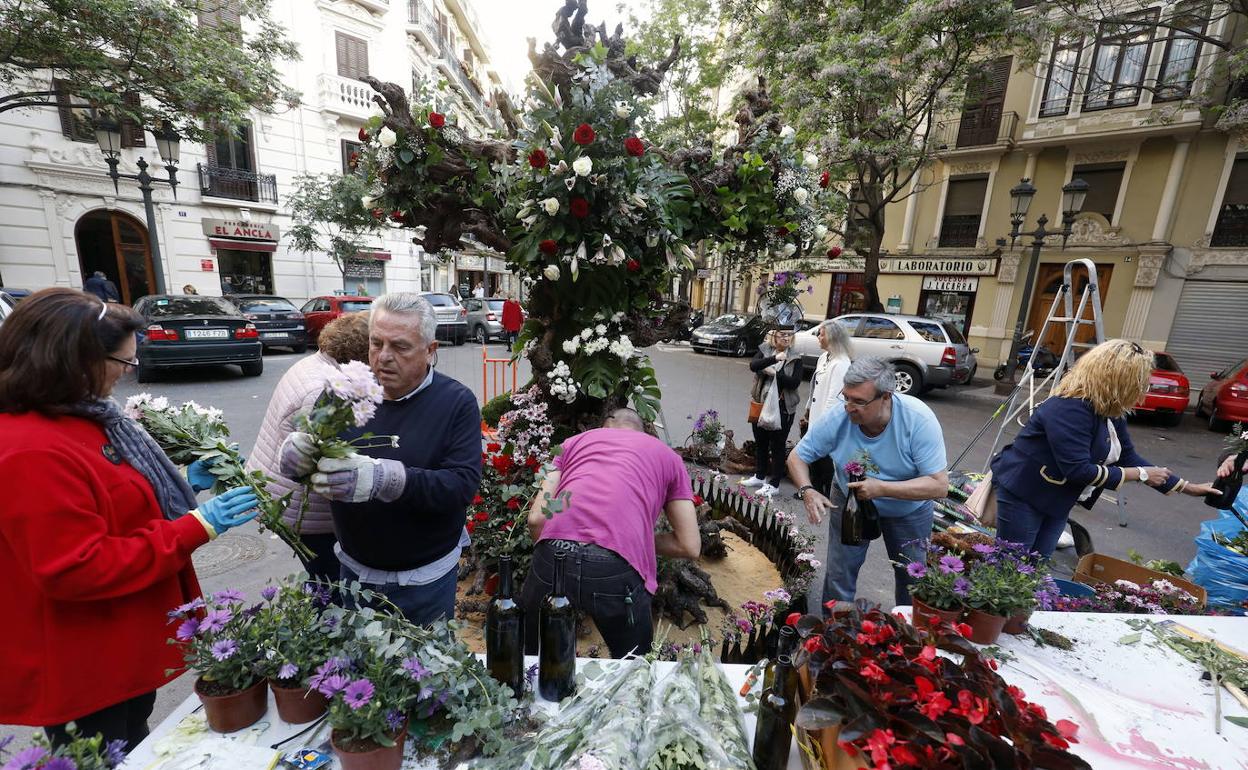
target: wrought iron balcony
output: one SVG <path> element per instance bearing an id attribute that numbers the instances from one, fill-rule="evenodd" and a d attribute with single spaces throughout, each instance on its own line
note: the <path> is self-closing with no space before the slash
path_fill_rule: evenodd
<path id="1" fill-rule="evenodd" d="M 958 149 L 996 145 L 1010 146 L 1014 143 L 1019 123 L 1019 115 L 1012 111 L 1000 113 L 986 110 L 977 110 L 963 113 L 958 119 L 939 122 L 932 140 L 938 151 L 948 151 Z"/>
<path id="2" fill-rule="evenodd" d="M 408 10 L 407 29 L 408 33 L 416 37 L 432 52 L 439 52 L 442 48 L 442 37 L 438 29 L 431 5 L 425 0 L 408 0 Z"/>
<path id="3" fill-rule="evenodd" d="M 276 179 L 274 174 L 265 174 L 225 167 L 201 164 L 197 165 L 201 191 L 204 196 L 274 204 L 278 202 Z"/>
<path id="4" fill-rule="evenodd" d="M 971 248 L 976 247 L 981 216 L 978 214 L 970 215 L 947 215 L 943 217 L 940 235 L 938 243 L 938 247 L 964 247 Z"/>
<path id="5" fill-rule="evenodd" d="M 1248 246 L 1248 204 L 1225 204 L 1220 213 L 1211 238 L 1210 245 L 1214 247 L 1241 247 Z"/>

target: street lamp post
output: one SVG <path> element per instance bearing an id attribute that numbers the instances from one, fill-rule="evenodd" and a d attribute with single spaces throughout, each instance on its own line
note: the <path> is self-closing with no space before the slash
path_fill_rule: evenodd
<path id="1" fill-rule="evenodd" d="M 137 181 L 144 201 L 147 228 L 153 266 L 156 294 L 166 294 L 166 286 L 156 224 L 153 196 L 153 183 L 165 183 L 169 185 L 176 201 L 177 176 L 177 165 L 180 154 L 180 137 L 166 121 L 159 130 L 153 130 L 159 154 L 168 174 L 168 179 L 157 179 L 148 173 L 149 165 L 142 156 L 137 160 L 138 174 L 122 174 L 118 170 L 122 138 L 120 124 L 110 116 L 95 120 L 95 137 L 109 167 L 108 176 L 114 181 L 115 191 L 119 191 L 119 179 L 123 178 Z"/>
<path id="2" fill-rule="evenodd" d="M 1018 354 L 1022 345 L 1023 331 L 1030 308 L 1031 298 L 1037 276 L 1041 250 L 1047 237 L 1061 235 L 1063 249 L 1071 233 L 1072 224 L 1082 208 L 1090 186 L 1083 179 L 1072 179 L 1062 190 L 1062 229 L 1058 231 L 1047 230 L 1048 218 L 1043 214 L 1037 219 L 1037 228 L 1029 234 L 1032 238 L 1032 255 L 1024 285 L 1010 351 L 1005 363 L 1006 376 L 997 386 L 998 393 L 1007 394 L 1015 387 Z M 1026 219 L 1030 204 L 1036 193 L 1036 189 L 1026 177 L 1010 191 L 1011 201 L 1011 249 L 1020 235 L 1020 230 Z M 1038 339 L 1034 341 L 1037 346 L 1043 341 Z"/>

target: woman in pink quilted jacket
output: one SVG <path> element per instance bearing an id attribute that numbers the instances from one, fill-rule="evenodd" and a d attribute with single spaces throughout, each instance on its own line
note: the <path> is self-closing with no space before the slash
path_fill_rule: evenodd
<path id="1" fill-rule="evenodd" d="M 280 474 L 279 449 L 287 435 L 298 429 L 295 423 L 300 414 L 310 411 L 323 390 L 328 376 L 336 370 L 336 364 L 354 360 L 368 362 L 368 312 L 345 314 L 326 325 L 318 340 L 319 351 L 295 363 L 283 376 L 276 387 L 247 463 L 248 470 L 259 470 L 274 480 L 267 490 L 276 498 L 293 491 L 284 519 L 293 527 L 299 515 L 303 496 L 303 485 Z M 320 580 L 335 581 L 340 578 L 339 562 L 334 550 L 336 541 L 328 498 L 312 493 L 299 530 L 300 537 L 316 556 L 305 566 L 309 576 Z"/>

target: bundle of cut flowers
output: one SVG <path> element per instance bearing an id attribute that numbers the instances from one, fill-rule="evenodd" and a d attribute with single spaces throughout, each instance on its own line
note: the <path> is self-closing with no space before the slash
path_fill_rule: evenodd
<path id="1" fill-rule="evenodd" d="M 246 471 L 244 459 L 237 446 L 229 441 L 230 434 L 221 410 L 202 406 L 192 400 L 176 406 L 163 397 L 154 397 L 147 392 L 133 395 L 126 402 L 123 412 L 143 427 L 175 464 L 188 465 L 197 460 L 204 460 L 217 480 L 212 491 L 217 494 L 238 486 L 249 486 L 257 497 L 259 513 L 257 520 L 262 528 L 270 531 L 290 547 L 306 564 L 314 555 L 282 518 L 289 503 L 289 495 L 275 499 L 268 491 L 269 478 L 259 471 Z"/>
<path id="2" fill-rule="evenodd" d="M 260 641 L 254 621 L 262 608 L 259 604 L 247 606 L 243 592 L 227 588 L 206 598 L 197 598 L 168 612 L 169 623 L 177 623 L 171 642 L 182 645 L 186 667 L 200 675 L 200 689 L 211 695 L 223 695 L 247 689 L 259 679 L 257 664 L 260 657 Z"/>
<path id="3" fill-rule="evenodd" d="M 101 734 L 90 737 L 80 736 L 72 723 L 68 729 L 71 739 L 67 744 L 53 748 L 41 731 L 32 737 L 33 745 L 16 752 L 3 766 L 3 770 L 110 770 L 119 766 L 125 759 L 125 740 L 117 740 L 106 742 Z M 8 756 L 14 737 L 10 735 L 0 740 L 0 760 Z"/>
<path id="4" fill-rule="evenodd" d="M 374 442 L 371 433 L 352 441 L 339 439 L 340 434 L 354 428 L 362 428 L 371 420 L 384 397 L 384 392 L 367 363 L 356 361 L 350 361 L 338 365 L 337 371 L 328 378 L 324 389 L 310 412 L 300 417 L 300 429 L 313 436 L 322 457 L 344 457 L 360 448 L 376 445 L 397 445 L 397 437 L 385 437 L 385 442 Z"/>
<path id="5" fill-rule="evenodd" d="M 1095 595 L 1090 597 L 1057 597 L 1052 608 L 1057 611 L 1150 614 L 1206 615 L 1221 614 L 1217 609 L 1202 608 L 1197 598 L 1167 580 L 1157 579 L 1143 585 L 1120 579 L 1111 584 L 1102 583 L 1094 586 Z"/>
<path id="6" fill-rule="evenodd" d="M 818 654 L 827 661 L 815 676 L 813 698 L 802 706 L 796 723 L 809 730 L 836 729 L 838 746 L 852 757 L 860 756 L 872 768 L 951 770 L 969 767 L 1041 767 L 1056 770 L 1091 768 L 1087 762 L 1068 751 L 1079 727 L 1066 719 L 1051 723 L 1043 707 L 1027 701 L 1021 689 L 1007 684 L 995 671 L 996 661 L 984 658 L 963 635 L 970 629 L 942 624 L 936 632 L 920 631 L 899 618 L 861 602 L 849 611 L 835 613 L 827 622 L 807 616 L 797 624 L 810 632 L 803 644 L 802 658 Z"/>

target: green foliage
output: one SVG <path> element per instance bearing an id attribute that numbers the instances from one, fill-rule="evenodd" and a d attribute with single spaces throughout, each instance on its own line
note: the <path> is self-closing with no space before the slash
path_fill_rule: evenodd
<path id="1" fill-rule="evenodd" d="M 211 13 L 228 5 L 227 0 L 42 0 L 38 2 L 4 2 L 0 10 L 0 110 L 56 106 L 58 96 L 72 97 L 73 105 L 94 106 L 152 127 L 167 119 L 184 135 L 202 141 L 213 138 L 216 126 L 237 125 L 253 110 L 275 112 L 283 105 L 298 105 L 300 96 L 284 85 L 276 63 L 299 58 L 297 46 L 270 16 L 270 0 L 243 0 L 238 3 L 244 35 L 237 20 L 201 25 L 197 18 L 201 9 Z M 68 84 L 68 94 L 54 92 L 46 79 L 49 69 Z M 124 104 L 125 92 L 139 93 L 143 105 Z"/>
<path id="2" fill-rule="evenodd" d="M 509 411 L 513 408 L 511 393 L 501 393 L 489 401 L 482 407 L 481 412 L 482 419 L 486 424 L 492 428 L 497 428 L 499 423 L 499 418 L 505 413 Z"/>
<path id="3" fill-rule="evenodd" d="M 322 175 L 301 175 L 295 179 L 295 189 L 288 199 L 293 224 L 289 231 L 294 249 L 306 253 L 327 253 L 342 273 L 348 262 L 370 246 L 368 242 L 387 230 L 385 210 L 375 207 L 365 207 L 370 186 L 362 176 L 355 174 L 326 174 Z"/>

